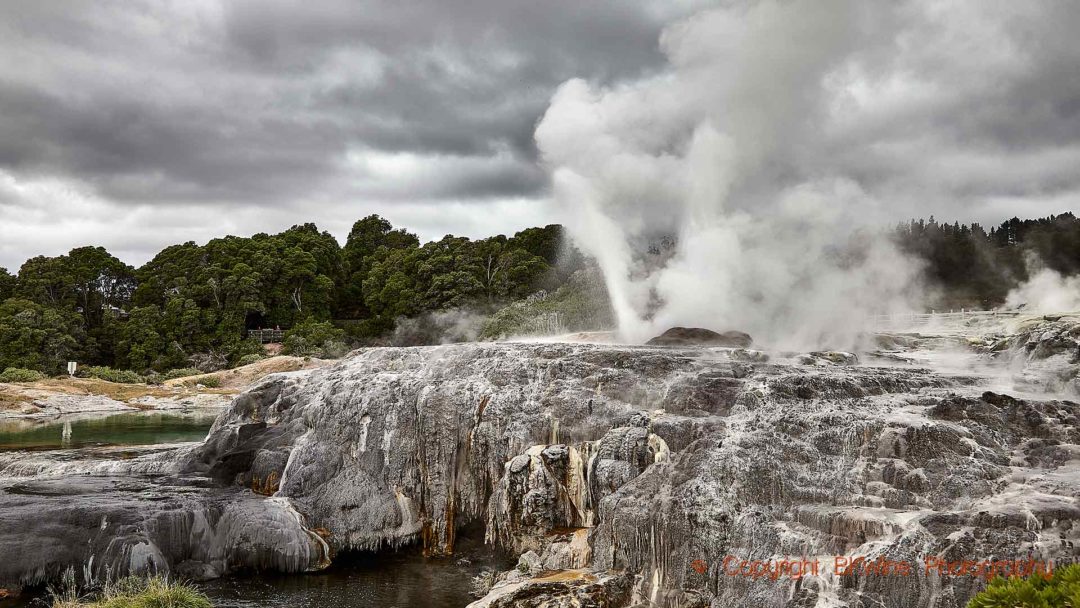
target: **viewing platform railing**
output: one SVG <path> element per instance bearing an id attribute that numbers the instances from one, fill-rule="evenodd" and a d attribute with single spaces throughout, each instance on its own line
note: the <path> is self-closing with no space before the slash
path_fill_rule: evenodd
<path id="1" fill-rule="evenodd" d="M 978 318 L 1012 318 L 1025 313 L 1021 310 L 970 310 L 962 309 L 958 311 L 952 310 L 945 312 L 932 311 L 928 313 L 900 313 L 885 315 L 877 315 L 872 318 L 878 327 L 917 326 L 922 326 L 965 321 Z"/>
<path id="2" fill-rule="evenodd" d="M 258 340 L 261 344 L 274 343 L 279 343 L 283 342 L 284 331 L 279 329 L 259 329 L 255 330 L 248 330 L 247 334 L 248 338 L 252 338 Z"/>

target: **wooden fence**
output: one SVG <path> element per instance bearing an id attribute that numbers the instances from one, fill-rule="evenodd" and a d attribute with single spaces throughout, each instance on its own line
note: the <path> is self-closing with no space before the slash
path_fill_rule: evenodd
<path id="1" fill-rule="evenodd" d="M 261 329 L 257 330 L 248 330 L 247 334 L 249 338 L 257 339 L 261 344 L 274 343 L 282 343 L 283 341 L 284 331 L 279 329 Z"/>
<path id="2" fill-rule="evenodd" d="M 928 313 L 899 313 L 887 315 L 878 315 L 873 318 L 877 327 L 910 327 L 960 323 L 969 320 L 979 318 L 1011 318 L 1020 315 L 1023 311 L 1013 310 L 970 310 L 962 309 L 958 311 L 951 310 L 947 312 L 932 311 Z"/>

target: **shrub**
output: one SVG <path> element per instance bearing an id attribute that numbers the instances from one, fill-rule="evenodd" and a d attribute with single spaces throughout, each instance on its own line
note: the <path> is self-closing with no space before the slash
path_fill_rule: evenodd
<path id="1" fill-rule="evenodd" d="M 1026 579 L 1015 577 L 1007 579 L 998 577 L 992 580 L 984 591 L 975 596 L 968 604 L 966 608 L 1063 608 L 1080 606 L 1080 565 L 1073 564 L 1055 570 L 1052 577 L 1047 578 L 1040 574 L 1036 574 Z"/>
<path id="2" fill-rule="evenodd" d="M 329 358 L 334 358 L 342 356 L 347 352 L 348 348 L 344 341 L 345 332 L 329 322 L 319 322 L 309 318 L 284 334 L 283 353 L 299 356 L 311 356 Z"/>
<path id="3" fill-rule="evenodd" d="M 195 378 L 192 382 L 203 385 L 204 387 L 211 388 L 220 388 L 221 384 L 222 384 L 221 379 L 217 376 L 203 376 L 201 377 Z"/>
<path id="4" fill-rule="evenodd" d="M 144 378 L 135 372 L 128 370 L 118 370 L 104 366 L 87 366 L 80 369 L 77 375 L 84 377 L 94 378 L 111 382 L 118 383 L 132 384 L 144 382 Z"/>
<path id="5" fill-rule="evenodd" d="M 179 368 L 173 369 L 165 373 L 164 378 L 167 380 L 199 375 L 203 373 L 198 368 Z"/>
<path id="6" fill-rule="evenodd" d="M 188 361 L 191 366 L 198 369 L 202 373 L 207 373 L 224 369 L 228 367 L 230 358 L 225 351 L 208 351 L 191 354 L 188 358 Z"/>
<path id="7" fill-rule="evenodd" d="M 229 350 L 229 360 L 233 366 L 241 365 L 240 360 L 252 356 L 265 357 L 265 346 L 255 339 L 245 339 L 232 346 Z"/>
<path id="8" fill-rule="evenodd" d="M 61 594 L 54 594 L 51 608 L 214 608 L 208 598 L 192 586 L 160 576 L 147 577 L 130 577 L 106 584 L 96 598 L 89 600 L 80 600 L 70 588 Z"/>
<path id="9" fill-rule="evenodd" d="M 33 370 L 22 368 L 8 367 L 0 375 L 0 382 L 6 383 L 25 382 L 33 382 L 42 380 L 46 377 L 40 372 Z"/>
<path id="10" fill-rule="evenodd" d="M 344 341 L 338 340 L 332 340 L 323 343 L 323 344 L 320 350 L 322 351 L 315 356 L 326 359 L 336 359 L 341 358 L 348 354 L 351 349 Z"/>
<path id="11" fill-rule="evenodd" d="M 262 360 L 266 358 L 265 356 L 257 353 L 253 353 L 242 356 L 237 362 L 237 366 L 243 366 L 252 364 Z"/>
<path id="12" fill-rule="evenodd" d="M 333 321 L 334 325 L 344 331 L 347 338 L 353 342 L 367 343 L 380 338 L 394 329 L 394 321 L 379 317 L 377 318 L 349 320 L 337 320 Z"/>

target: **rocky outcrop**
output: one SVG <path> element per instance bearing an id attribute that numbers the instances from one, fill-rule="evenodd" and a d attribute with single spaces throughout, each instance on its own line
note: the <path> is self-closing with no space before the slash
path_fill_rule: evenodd
<path id="1" fill-rule="evenodd" d="M 696 328 L 674 327 L 647 341 L 646 345 L 661 346 L 714 346 L 736 348 L 748 348 L 753 342 L 752 338 L 746 333 L 732 330 L 721 333 L 702 328 Z"/>
<path id="2" fill-rule="evenodd" d="M 195 479 L 170 476 L 81 476 L 75 477 L 35 478 L 8 485 L 0 496 L 0 548 L 19 559 L 0 559 L 0 579 L 10 588 L 39 584 L 56 579 L 67 567 L 75 566 L 87 582 L 107 576 L 132 572 L 172 571 L 187 578 L 214 578 L 239 570 L 274 570 L 284 572 L 301 572 L 319 569 L 329 564 L 328 546 L 305 526 L 303 516 L 285 499 L 265 499 L 236 488 L 211 488 Z"/>
<path id="3" fill-rule="evenodd" d="M 279 480 L 276 495 L 289 498 L 320 527 L 327 530 L 334 550 L 372 550 L 419 540 L 430 554 L 452 552 L 456 529 L 473 522 L 488 523 L 488 536 L 513 545 L 512 538 L 542 534 L 556 528 L 589 526 L 598 500 L 666 453 L 665 441 L 649 432 L 643 410 L 660 405 L 674 371 L 701 372 L 696 354 L 565 344 L 531 345 L 473 344 L 433 348 L 375 349 L 358 352 L 334 368 L 266 381 L 238 398 L 212 430 L 204 447 L 192 460 L 188 469 L 245 486 L 273 477 Z M 698 410 L 713 397 L 704 392 L 680 397 L 681 402 Z"/>
<path id="4" fill-rule="evenodd" d="M 917 370 L 863 367 L 843 356 L 844 367 L 754 364 L 702 356 L 699 351 L 554 344 L 550 345 L 478 345 L 360 352 L 333 370 L 267 383 L 238 401 L 212 434 L 201 459 L 213 469 L 223 462 L 282 462 L 279 491 L 327 532 L 332 549 L 375 548 L 419 539 L 431 553 L 451 551 L 456 528 L 483 520 L 490 542 L 552 556 L 566 549 L 547 540 L 574 529 L 590 529 L 591 566 L 599 572 L 635 573 L 634 596 L 661 605 L 683 605 L 695 598 L 751 606 L 811 605 L 826 594 L 848 601 L 884 601 L 891 606 L 925 606 L 953 593 L 956 606 L 982 583 L 976 578 L 952 580 L 918 574 L 895 581 L 858 574 L 790 580 L 760 580 L 726 574 L 723 562 L 728 555 L 748 559 L 790 555 L 866 555 L 916 563 L 928 555 L 1003 556 L 1019 553 L 1059 557 L 1070 554 L 1076 510 L 1074 492 L 1040 479 L 1059 474 L 1032 468 L 1024 485 L 1014 485 L 1013 452 L 1025 449 L 1037 463 L 1059 462 L 1068 451 L 1052 447 L 1074 444 L 1076 405 L 1061 401 L 1002 408 L 967 388 L 977 380 Z M 225 471 L 240 483 L 269 473 L 241 467 Z M 1056 444 L 1021 444 L 1038 436 Z"/>
<path id="5" fill-rule="evenodd" d="M 565 570 L 531 578 L 525 577 L 505 581 L 495 586 L 487 596 L 469 605 L 468 608 L 616 608 L 628 605 L 632 598 L 633 577 L 619 573 L 596 573 L 584 570 Z"/>
<path id="6" fill-rule="evenodd" d="M 129 567 L 159 554 L 169 567 L 208 577 L 239 567 L 295 571 L 321 567 L 338 553 L 419 544 L 430 554 L 451 553 L 459 530 L 480 524 L 490 543 L 531 555 L 523 573 L 502 577 L 477 606 L 868 606 L 958 608 L 984 583 L 981 578 L 925 570 L 924 560 L 1071 559 L 1079 556 L 1080 404 L 1058 398 L 1023 398 L 987 391 L 981 378 L 914 368 L 864 366 L 842 353 L 815 353 L 807 365 L 708 349 L 568 344 L 465 344 L 451 346 L 360 350 L 331 368 L 269 377 L 238 397 L 199 446 L 142 456 L 122 465 L 189 488 L 181 498 L 124 520 L 128 534 L 102 533 L 114 547 L 93 545 L 92 555 L 125 556 Z M 739 565 L 797 559 L 821 561 L 816 572 L 753 577 Z M 906 563 L 914 569 L 905 576 L 885 576 L 865 564 Z M 27 564 L 86 563 L 86 552 L 49 561 L 36 552 Z M 125 511 L 126 498 L 95 512 Z M 95 474 L 116 473 L 118 465 L 99 464 Z M 857 565 L 838 572 L 837 556 Z M 16 520 L 1 503 L 0 522 Z M 14 565 L 0 577 L 23 576 Z M 216 550 L 195 549 L 204 540 Z"/>
<path id="7" fill-rule="evenodd" d="M 1001 338 L 995 345 L 997 350 L 1003 354 L 1010 366 L 1016 384 L 1025 390 L 1035 392 L 1062 392 L 1073 398 L 1080 399 L 1080 320 L 1076 317 L 1056 318 L 1043 322 L 1027 322 L 1016 334 Z"/>

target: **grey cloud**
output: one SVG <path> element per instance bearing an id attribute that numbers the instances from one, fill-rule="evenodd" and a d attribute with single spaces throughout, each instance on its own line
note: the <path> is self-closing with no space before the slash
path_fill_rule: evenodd
<path id="1" fill-rule="evenodd" d="M 506 177 L 491 177 L 480 162 L 470 167 L 476 174 L 416 196 L 489 197 L 498 193 L 537 197 L 547 186 L 536 170 L 532 129 L 557 84 L 581 73 L 608 80 L 636 74 L 662 61 L 655 42 L 664 21 L 645 6 L 616 0 L 599 2 L 350 2 L 326 1 L 230 2 L 209 10 L 150 1 L 99 5 L 68 4 L 63 11 L 48 3 L 15 2 L 0 9 L 6 51 L 37 57 L 31 66 L 10 65 L 0 71 L 0 103 L 6 109 L 0 127 L 0 163 L 11 170 L 42 175 L 61 174 L 93 184 L 101 194 L 119 203 L 180 203 L 290 200 L 316 188 L 350 189 L 341 183 L 340 156 L 355 145 L 386 151 L 492 158 L 491 166 L 506 167 L 496 152 L 510 148 L 519 162 Z"/>
<path id="2" fill-rule="evenodd" d="M 146 228 L 132 254 L 137 257 L 178 239 L 287 227 L 288 223 L 313 220 L 343 236 L 349 221 L 373 211 L 423 223 L 425 233 L 505 230 L 543 215 L 534 208 L 548 197 L 549 179 L 538 160 L 533 131 L 559 84 L 574 76 L 615 87 L 667 69 L 659 41 L 663 28 L 709 5 L 745 5 L 755 0 L 398 0 L 249 0 L 170 3 L 163 0 L 104 0 L 93 3 L 12 0 L 0 4 L 0 179 L 14 180 L 13 193 L 0 195 L 0 233 L 18 235 L 53 230 L 47 242 L 73 246 L 98 233 L 51 227 L 32 210 L 79 207 L 134 220 L 116 223 L 128 231 Z M 1080 174 L 1072 169 L 1080 136 L 1080 46 L 1074 40 L 1080 17 L 1073 3 L 1047 0 L 1020 3 L 971 1 L 940 4 L 934 13 L 923 0 L 908 0 L 877 8 L 829 76 L 869 93 L 864 107 L 853 96 L 850 108 L 812 107 L 822 116 L 804 122 L 827 133 L 796 133 L 779 143 L 747 198 L 769 191 L 771 182 L 794 182 L 819 174 L 842 174 L 882 200 L 886 213 L 1000 221 L 1000 214 L 1059 212 L 1080 207 Z M 182 236 L 147 224 L 138 211 L 207 217 L 202 228 L 186 227 Z M 14 266 L 37 252 L 29 240 L 0 244 L 0 265 Z M 224 226 L 216 219 L 230 215 L 262 221 L 256 228 Z M 463 204 L 498 209 L 461 220 Z M 779 74 L 754 74 L 764 87 Z M 124 239 L 108 234 L 101 240 L 120 245 Z"/>

